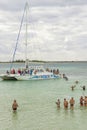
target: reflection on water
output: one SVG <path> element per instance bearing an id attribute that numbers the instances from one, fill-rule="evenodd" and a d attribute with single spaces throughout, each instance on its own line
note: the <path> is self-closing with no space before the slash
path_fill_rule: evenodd
<path id="1" fill-rule="evenodd" d="M 18 118 L 18 112 L 17 111 L 13 111 L 12 114 L 12 120 L 17 120 Z"/>
<path id="2" fill-rule="evenodd" d="M 18 112 L 17 111 L 13 112 L 15 111 L 12 111 L 12 126 L 13 130 L 18 130 L 19 126 L 18 116 Z"/>

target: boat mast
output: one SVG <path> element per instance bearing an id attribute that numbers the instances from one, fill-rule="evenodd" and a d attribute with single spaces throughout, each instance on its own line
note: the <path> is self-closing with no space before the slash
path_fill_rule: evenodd
<path id="1" fill-rule="evenodd" d="M 27 47 L 28 43 L 27 39 L 28 35 L 28 3 L 26 3 L 26 30 L 25 43 L 25 47 L 26 45 L 25 50 L 25 64 L 26 70 L 28 68 L 28 64 L 27 53 Z"/>
<path id="2" fill-rule="evenodd" d="M 13 53 L 12 61 L 11 60 L 10 71 L 10 72 L 13 66 L 13 63 L 15 58 L 15 53 L 16 53 L 17 47 L 18 46 L 19 38 L 20 37 L 21 29 L 22 29 L 23 21 L 24 21 L 25 10 L 26 11 L 26 15 L 27 15 L 27 11 L 26 10 L 28 9 L 28 3 L 26 2 L 25 7 L 24 7 L 24 12 L 23 12 L 23 15 L 21 20 L 20 28 L 19 29 L 18 35 L 16 41 L 15 49 Z M 26 47 L 27 47 L 27 35 L 26 35 Z M 26 34 L 27 34 L 27 24 L 26 24 Z M 26 22 L 27 23 L 27 22 Z M 27 56 L 27 55 L 26 56 Z"/>

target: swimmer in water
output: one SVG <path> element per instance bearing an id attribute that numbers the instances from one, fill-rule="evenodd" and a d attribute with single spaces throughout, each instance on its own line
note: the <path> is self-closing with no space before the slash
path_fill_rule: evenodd
<path id="1" fill-rule="evenodd" d="M 12 106 L 13 111 L 16 111 L 18 106 L 17 102 L 15 101 L 17 100 L 14 100 Z"/>

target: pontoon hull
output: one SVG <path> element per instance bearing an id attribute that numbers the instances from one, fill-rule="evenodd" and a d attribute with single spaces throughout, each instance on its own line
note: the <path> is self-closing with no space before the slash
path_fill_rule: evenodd
<path id="1" fill-rule="evenodd" d="M 16 76 L 6 75 L 1 75 L 0 78 L 3 80 L 18 80 L 14 77 Z"/>

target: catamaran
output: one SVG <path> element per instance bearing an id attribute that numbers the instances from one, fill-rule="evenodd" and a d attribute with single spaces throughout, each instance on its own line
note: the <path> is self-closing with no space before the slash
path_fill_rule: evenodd
<path id="1" fill-rule="evenodd" d="M 26 49 L 26 53 L 25 67 L 23 68 L 19 68 L 16 72 L 15 69 L 11 69 L 13 68 L 14 58 L 15 60 L 15 55 L 17 48 L 19 39 L 22 26 L 24 18 L 25 13 L 26 15 L 26 42 L 25 46 L 26 44 L 26 48 L 27 50 L 27 37 L 28 36 L 27 33 L 27 25 L 28 27 L 27 22 L 27 15 L 28 7 L 28 3 L 26 2 L 24 9 L 23 15 L 22 17 L 20 26 L 18 35 L 17 37 L 15 49 L 13 55 L 11 64 L 10 69 L 10 71 L 5 74 L 1 74 L 0 77 L 1 79 L 6 80 L 37 80 L 52 79 L 56 79 L 60 78 L 59 70 L 57 69 L 52 70 L 48 68 L 46 69 L 42 66 L 29 66 L 28 61 L 27 55 L 27 51 Z"/>

